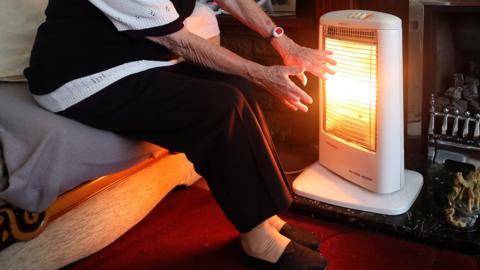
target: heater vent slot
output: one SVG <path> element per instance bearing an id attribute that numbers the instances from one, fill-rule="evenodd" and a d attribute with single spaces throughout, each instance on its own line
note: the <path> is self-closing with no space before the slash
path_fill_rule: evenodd
<path id="1" fill-rule="evenodd" d="M 337 62 L 335 68 L 336 74 L 328 78 L 323 85 L 323 130 L 328 133 L 367 150 L 375 152 L 377 140 L 376 126 L 377 100 L 377 42 L 360 42 L 357 40 L 349 40 L 326 37 L 324 37 L 324 48 L 334 53 L 333 57 Z M 361 33 L 362 37 L 367 31 L 353 29 L 349 31 L 343 29 L 339 32 L 334 32 L 342 35 L 349 34 L 354 35 Z"/>
<path id="2" fill-rule="evenodd" d="M 375 30 L 363 29 L 359 29 L 343 27 L 331 26 L 324 26 L 324 36 L 337 39 L 344 39 L 352 41 L 357 41 L 375 43 L 377 42 L 377 33 Z"/>

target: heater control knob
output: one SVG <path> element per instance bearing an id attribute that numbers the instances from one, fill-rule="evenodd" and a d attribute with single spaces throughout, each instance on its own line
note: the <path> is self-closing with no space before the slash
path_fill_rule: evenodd
<path id="1" fill-rule="evenodd" d="M 363 12 L 354 12 L 350 14 L 349 18 L 354 19 L 360 20 L 364 20 L 369 19 L 372 15 L 371 13 Z"/>

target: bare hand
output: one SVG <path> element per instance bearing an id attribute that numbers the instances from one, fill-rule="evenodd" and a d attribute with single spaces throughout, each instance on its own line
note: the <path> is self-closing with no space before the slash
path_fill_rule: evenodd
<path id="1" fill-rule="evenodd" d="M 322 79 L 326 79 L 325 73 L 329 73 L 333 75 L 335 72 L 327 65 L 336 65 L 336 61 L 329 57 L 328 56 L 332 55 L 332 52 L 307 48 L 296 44 L 292 44 L 283 54 L 282 52 L 282 56 L 284 63 L 288 66 L 299 67 L 303 67 L 307 71 Z M 306 85 L 306 77 L 304 74 L 300 74 L 300 76 L 298 76 L 304 85 Z"/>
<path id="2" fill-rule="evenodd" d="M 265 66 L 255 77 L 254 82 L 265 89 L 280 100 L 286 106 L 295 111 L 299 109 L 304 112 L 308 112 L 308 107 L 304 104 L 311 104 L 314 100 L 293 82 L 291 80 L 288 76 L 300 76 L 305 71 L 304 68 L 298 67 L 274 66 Z"/>

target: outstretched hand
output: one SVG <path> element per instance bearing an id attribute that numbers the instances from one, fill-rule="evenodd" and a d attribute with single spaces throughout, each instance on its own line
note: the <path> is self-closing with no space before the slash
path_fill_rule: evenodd
<path id="1" fill-rule="evenodd" d="M 327 65 L 335 65 L 336 61 L 329 57 L 333 52 L 307 48 L 296 44 L 291 44 L 286 51 L 281 54 L 285 65 L 293 67 L 303 67 L 307 71 L 320 78 L 326 79 L 325 73 L 334 74 L 335 72 Z M 299 77 L 303 84 L 306 85 L 306 78 L 304 74 Z"/>
<path id="2" fill-rule="evenodd" d="M 254 82 L 265 89 L 280 100 L 286 106 L 293 110 L 300 110 L 307 113 L 308 107 L 304 104 L 311 104 L 314 100 L 293 82 L 291 80 L 289 76 L 300 76 L 304 73 L 305 69 L 301 67 L 273 66 L 265 66 L 262 71 L 256 74 Z"/>
<path id="3" fill-rule="evenodd" d="M 285 64 L 285 66 L 275 66 L 265 67 L 265 71 L 260 73 L 254 81 L 280 100 L 283 104 L 293 110 L 300 110 L 304 112 L 308 112 L 308 107 L 313 101 L 311 97 L 291 80 L 289 76 L 295 76 L 299 78 L 303 85 L 307 85 L 307 78 L 303 72 L 307 71 L 322 79 L 326 79 L 325 73 L 334 74 L 335 72 L 328 65 L 336 65 L 336 61 L 329 57 L 332 52 L 307 48 L 292 42 L 287 46 L 283 48 L 287 50 L 279 50 Z"/>

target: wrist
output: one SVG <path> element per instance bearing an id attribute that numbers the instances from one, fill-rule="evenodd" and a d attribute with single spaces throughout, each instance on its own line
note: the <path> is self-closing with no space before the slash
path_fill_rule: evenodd
<path id="1" fill-rule="evenodd" d="M 282 36 L 277 38 L 274 38 L 270 43 L 275 50 L 279 53 L 282 58 L 286 55 L 288 54 L 288 52 L 292 49 L 290 48 L 296 44 L 296 43 L 287 36 L 285 35 Z"/>
<path id="2" fill-rule="evenodd" d="M 252 83 L 257 84 L 261 81 L 261 77 L 264 73 L 264 70 L 265 66 L 259 64 L 254 62 L 250 62 L 252 63 L 246 66 L 245 78 Z"/>

